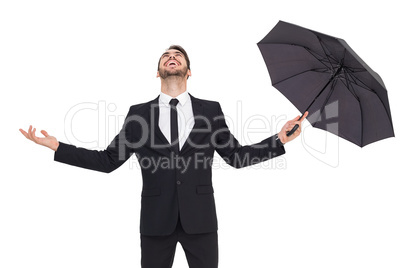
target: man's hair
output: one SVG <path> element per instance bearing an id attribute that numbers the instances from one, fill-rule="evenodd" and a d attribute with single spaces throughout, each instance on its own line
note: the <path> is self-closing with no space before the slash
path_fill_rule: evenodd
<path id="1" fill-rule="evenodd" d="M 167 49 L 166 50 L 166 51 L 171 49 L 175 49 L 179 51 L 183 54 L 187 64 L 188 69 L 191 70 L 190 67 L 190 61 L 188 56 L 186 52 L 181 46 L 177 45 L 172 45 Z M 159 67 L 161 59 L 161 56 L 158 62 L 158 70 L 159 72 Z"/>

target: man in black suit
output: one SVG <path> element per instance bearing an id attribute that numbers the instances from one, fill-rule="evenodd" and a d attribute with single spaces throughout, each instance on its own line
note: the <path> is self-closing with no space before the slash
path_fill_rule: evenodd
<path id="1" fill-rule="evenodd" d="M 229 164 L 236 168 L 240 168 L 267 160 L 285 153 L 284 144 L 294 139 L 300 134 L 301 128 L 288 138 L 286 134 L 296 124 L 301 124 L 307 114 L 298 122 L 298 117 L 286 123 L 279 133 L 256 144 L 245 146 L 240 145 L 230 132 L 225 122 L 224 115 L 218 102 L 203 100 L 194 97 L 187 92 L 187 80 L 191 74 L 189 57 L 181 46 L 171 46 L 159 59 L 157 77 L 161 78 L 161 93 L 157 98 L 149 102 L 131 106 L 121 131 L 104 151 L 89 150 L 60 142 L 42 130 L 43 138 L 37 137 L 31 125 L 28 131 L 20 130 L 25 137 L 39 144 L 50 148 L 55 151 L 54 160 L 80 167 L 108 173 L 122 165 L 132 154 L 136 154 L 141 166 L 143 181 L 140 228 L 142 256 L 141 261 L 142 267 L 149 268 L 172 267 L 177 242 L 181 242 L 190 268 L 213 268 L 218 266 L 218 255 L 217 220 L 213 190 L 211 169 L 213 155 L 215 151 Z"/>

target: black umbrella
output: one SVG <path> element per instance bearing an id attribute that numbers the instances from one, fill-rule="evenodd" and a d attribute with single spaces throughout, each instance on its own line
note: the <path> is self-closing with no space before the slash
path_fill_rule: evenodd
<path id="1" fill-rule="evenodd" d="M 258 44 L 271 78 L 272 85 L 276 88 L 296 106 L 300 112 L 309 111 L 308 119 L 312 126 L 329 131 L 341 137 L 362 147 L 370 143 L 383 139 L 394 136 L 390 108 L 386 88 L 380 76 L 371 69 L 349 46 L 344 40 L 313 31 L 296 25 L 280 21 Z"/>

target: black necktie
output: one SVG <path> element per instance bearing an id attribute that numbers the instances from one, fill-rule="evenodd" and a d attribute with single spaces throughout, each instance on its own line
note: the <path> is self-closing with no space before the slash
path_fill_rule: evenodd
<path id="1" fill-rule="evenodd" d="M 171 108 L 171 115 L 170 119 L 171 127 L 171 144 L 173 149 L 176 154 L 178 154 L 179 150 L 179 142 L 178 137 L 179 139 L 178 130 L 178 122 L 177 107 L 176 107 L 179 101 L 177 99 L 173 98 L 169 103 Z"/>

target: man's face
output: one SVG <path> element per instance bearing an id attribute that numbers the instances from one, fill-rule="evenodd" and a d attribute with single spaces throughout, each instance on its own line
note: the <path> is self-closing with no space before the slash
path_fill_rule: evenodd
<path id="1" fill-rule="evenodd" d="M 182 77 L 191 76 L 191 71 L 188 69 L 186 61 L 184 55 L 178 50 L 174 49 L 170 49 L 163 53 L 160 59 L 159 68 L 159 69 L 157 73 L 157 77 L 162 77 L 160 78 L 165 79 L 170 76 L 178 76 Z"/>

